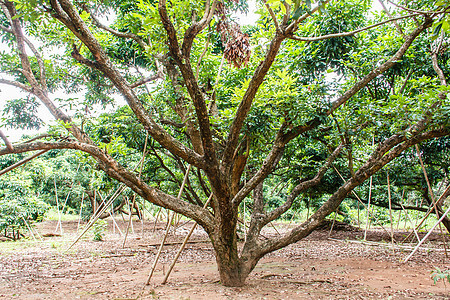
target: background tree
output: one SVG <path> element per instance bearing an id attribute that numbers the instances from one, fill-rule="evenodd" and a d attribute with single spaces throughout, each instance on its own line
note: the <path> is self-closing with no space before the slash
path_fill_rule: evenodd
<path id="1" fill-rule="evenodd" d="M 26 108 L 36 98 L 47 107 L 69 134 L 54 135 L 49 139 L 16 145 L 0 150 L 0 154 L 20 153 L 42 149 L 74 149 L 88 153 L 108 176 L 125 184 L 147 201 L 194 219 L 203 227 L 212 241 L 222 284 L 239 287 L 263 256 L 297 241 L 311 233 L 353 190 L 413 145 L 449 134 L 447 89 L 444 70 L 438 65 L 442 50 L 448 45 L 445 35 L 448 3 L 427 4 L 418 9 L 399 6 L 395 20 L 402 29 L 402 35 L 384 15 L 379 20 L 369 18 L 370 1 L 317 1 L 269 1 L 260 3 L 260 20 L 253 26 L 243 29 L 231 19 L 233 11 L 245 9 L 245 2 L 237 1 L 131 1 L 104 1 L 100 4 L 87 1 L 52 0 L 14 1 L 1 0 L 3 14 L 1 22 L 4 38 L 14 50 L 3 54 L 2 71 L 7 74 L 0 82 L 15 86 L 30 94 Z M 116 90 L 129 106 L 118 117 L 133 120 L 141 137 L 148 134 L 153 153 L 160 166 L 172 164 L 183 171 L 189 163 L 195 170 L 188 196 L 182 200 L 171 195 L 173 188 L 150 174 L 142 178 L 124 160 L 120 147 L 124 132 L 116 131 L 113 125 L 103 128 L 90 125 L 87 114 L 93 104 L 103 105 L 114 100 L 109 94 Z M 269 239 L 261 238 L 261 229 L 288 211 L 302 193 L 316 198 L 313 189 L 326 191 L 324 202 L 306 221 L 285 234 Z M 290 171 L 295 182 L 282 204 L 275 207 L 267 207 L 264 183 L 284 168 Z M 238 248 L 237 226 L 239 206 L 251 196 L 251 218 L 246 241 Z M 424 75 L 394 72 L 404 58 L 419 56 L 435 71 Z M 57 100 L 51 94 L 58 89 L 87 92 L 85 99 Z M 47 58 L 40 53 L 57 45 L 66 45 L 65 54 Z M 415 44 L 430 40 L 430 34 L 436 37 L 428 52 L 414 52 Z M 347 172 L 342 182 L 329 177 L 334 165 Z M 77 110 L 73 117 L 63 112 L 62 103 Z M 110 27 L 102 23 L 102 16 L 116 16 Z M 210 208 L 201 208 L 211 192 L 213 196 Z M 20 120 L 32 120 L 34 113 L 29 113 Z M 32 46 L 31 36 L 38 40 L 39 47 Z M 327 173 L 330 180 L 321 181 Z M 136 150 L 140 143 L 130 146 Z"/>

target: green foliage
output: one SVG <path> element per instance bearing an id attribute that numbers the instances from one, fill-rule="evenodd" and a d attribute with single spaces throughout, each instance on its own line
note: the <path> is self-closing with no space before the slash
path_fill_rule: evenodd
<path id="1" fill-rule="evenodd" d="M 12 100 L 8 100 L 3 110 L 3 116 L 1 120 L 3 123 L 10 127 L 16 128 L 27 129 L 39 129 L 43 122 L 37 115 L 37 109 L 39 104 L 34 97 L 28 97 L 20 99 Z"/>
<path id="2" fill-rule="evenodd" d="M 49 207 L 41 200 L 37 197 L 36 192 L 27 172 L 15 172 L 0 177 L 0 234 L 15 239 L 21 238 L 21 231 L 26 230 L 28 226 L 31 226 L 33 222 L 41 221 L 44 214 Z"/>
<path id="3" fill-rule="evenodd" d="M 98 219 L 93 225 L 91 230 L 93 235 L 93 240 L 96 241 L 103 241 L 107 227 L 107 222 L 106 220 Z"/>

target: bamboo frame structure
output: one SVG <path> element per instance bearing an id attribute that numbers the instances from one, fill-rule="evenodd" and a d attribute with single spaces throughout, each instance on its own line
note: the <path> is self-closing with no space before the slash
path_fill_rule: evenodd
<path id="1" fill-rule="evenodd" d="M 170 225 L 172 222 L 176 214 L 174 211 L 167 223 L 166 227 L 165 234 L 162 240 L 156 256 L 155 258 L 149 274 L 145 285 L 149 285 L 151 279 L 154 272 L 156 268 L 156 266 L 160 256 L 165 242 L 170 230 Z M 178 194 L 177 198 L 180 199 L 187 181 L 189 172 L 191 168 L 191 164 L 190 163 L 187 169 L 181 186 Z M 168 216 L 169 218 L 169 214 L 168 212 Z"/>
<path id="2" fill-rule="evenodd" d="M 433 231 L 442 221 L 447 215 L 450 211 L 450 205 L 445 212 L 441 217 L 429 231 L 424 237 L 416 246 L 414 249 L 408 256 L 405 260 L 404 263 L 408 262 L 409 260 L 419 248 L 425 241 Z"/>

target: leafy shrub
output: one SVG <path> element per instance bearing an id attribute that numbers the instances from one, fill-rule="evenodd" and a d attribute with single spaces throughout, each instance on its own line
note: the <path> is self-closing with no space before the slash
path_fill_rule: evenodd
<path id="1" fill-rule="evenodd" d="M 18 176 L 8 176 L 0 178 L 0 232 L 6 237 L 16 240 L 23 236 L 20 231 L 27 228 L 27 222 L 30 227 L 33 222 L 42 220 L 44 214 L 48 208 L 46 204 L 37 198 L 32 191 L 28 181 L 23 178 L 20 174 L 15 174 Z"/>
<path id="2" fill-rule="evenodd" d="M 103 241 L 104 236 L 107 226 L 107 221 L 100 219 L 96 221 L 92 227 L 93 235 L 93 240 L 96 241 Z"/>
<path id="3" fill-rule="evenodd" d="M 440 280 L 442 279 L 444 282 L 444 286 L 446 279 L 450 284 L 450 269 L 448 270 L 440 270 L 437 266 L 434 271 L 433 270 L 431 276 L 435 284 Z"/>

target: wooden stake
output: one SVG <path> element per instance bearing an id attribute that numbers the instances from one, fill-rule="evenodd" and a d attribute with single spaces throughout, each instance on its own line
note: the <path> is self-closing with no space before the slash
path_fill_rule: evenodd
<path id="1" fill-rule="evenodd" d="M 161 212 L 162 208 L 163 207 L 159 207 L 155 220 L 154 224 L 153 233 L 157 232 L 156 231 L 156 226 L 159 219 L 159 216 Z"/>
<path id="2" fill-rule="evenodd" d="M 129 214 L 130 212 L 129 218 L 129 222 L 128 222 L 122 246 L 122 248 L 125 248 L 125 245 L 129 230 L 130 226 L 131 224 L 132 226 L 132 210 L 135 204 L 135 195 L 134 193 L 131 207 L 130 205 L 128 200 L 127 199 L 129 206 Z"/>
<path id="3" fill-rule="evenodd" d="M 368 204 L 368 205 L 366 209 L 367 214 L 366 219 L 366 225 L 364 235 L 364 241 L 365 241 L 367 236 L 367 232 L 370 227 L 370 218 L 369 220 L 370 212 L 371 198 L 373 177 L 372 176 L 370 177 L 369 186 Z"/>
<path id="4" fill-rule="evenodd" d="M 358 195 L 353 189 L 352 192 L 353 194 L 363 206 L 366 210 L 367 208 L 367 207 L 362 201 Z M 343 177 L 339 171 L 337 170 L 335 166 L 333 166 L 334 170 L 337 172 L 341 179 L 345 182 L 344 178 Z M 380 223 L 380 227 L 389 234 L 389 233 Z M 373 214 L 372 215 L 373 217 Z"/>
<path id="5" fill-rule="evenodd" d="M 329 233 L 328 237 L 330 238 L 331 236 L 332 231 L 336 220 L 337 214 L 337 209 L 334 213 L 334 217 L 333 220 Z"/>
<path id="6" fill-rule="evenodd" d="M 373 178 L 374 177 L 370 176 L 369 185 L 368 206 L 367 204 L 366 210 L 367 214 L 366 219 L 366 224 L 364 234 L 364 241 L 365 241 L 367 236 L 367 232 L 370 227 L 370 221 L 369 217 L 371 213 L 370 212 L 371 198 L 372 188 Z M 374 135 L 372 138 L 372 147 L 374 147 Z"/>
<path id="7" fill-rule="evenodd" d="M 28 230 L 31 234 L 32 236 L 34 241 L 36 241 L 36 238 L 28 223 L 24 217 L 22 215 L 21 217 L 25 223 Z"/>
<path id="8" fill-rule="evenodd" d="M 399 226 L 401 219 L 402 211 L 400 211 L 398 215 L 397 225 L 396 229 L 397 231 L 399 230 Z M 400 203 L 400 205 L 403 201 L 405 192 L 405 189 L 403 189 L 401 198 Z"/>
<path id="9" fill-rule="evenodd" d="M 412 225 L 412 221 L 409 217 L 407 210 L 406 211 L 404 207 L 401 202 L 400 205 L 402 208 L 402 209 L 405 213 L 407 220 L 409 220 L 411 223 Z M 414 226 L 413 229 L 413 230 L 415 234 L 418 241 L 420 241 L 420 238 Z"/>
<path id="10" fill-rule="evenodd" d="M 176 214 L 174 211 L 172 215 L 170 218 L 167 223 L 166 228 L 165 234 L 161 243 L 149 274 L 145 285 L 149 285 L 150 281 L 155 269 L 160 256 L 166 239 L 168 235 L 170 229 L 170 225 L 172 222 Z M 185 185 L 187 181 L 188 175 L 191 168 L 191 167 L 190 163 L 187 169 L 179 192 L 177 198 L 180 199 L 182 195 Z M 168 216 L 169 218 L 169 214 L 168 212 Z"/>
<path id="11" fill-rule="evenodd" d="M 177 253 L 168 270 L 162 282 L 162 284 L 166 284 L 167 281 L 169 276 L 175 265 L 178 259 L 185 247 L 188 241 L 195 229 L 198 223 L 196 222 L 195 222 L 192 227 L 191 229 L 185 238 Z M 205 210 L 209 204 L 213 196 L 212 192 L 211 194 L 207 201 L 204 205 L 203 207 Z"/>

